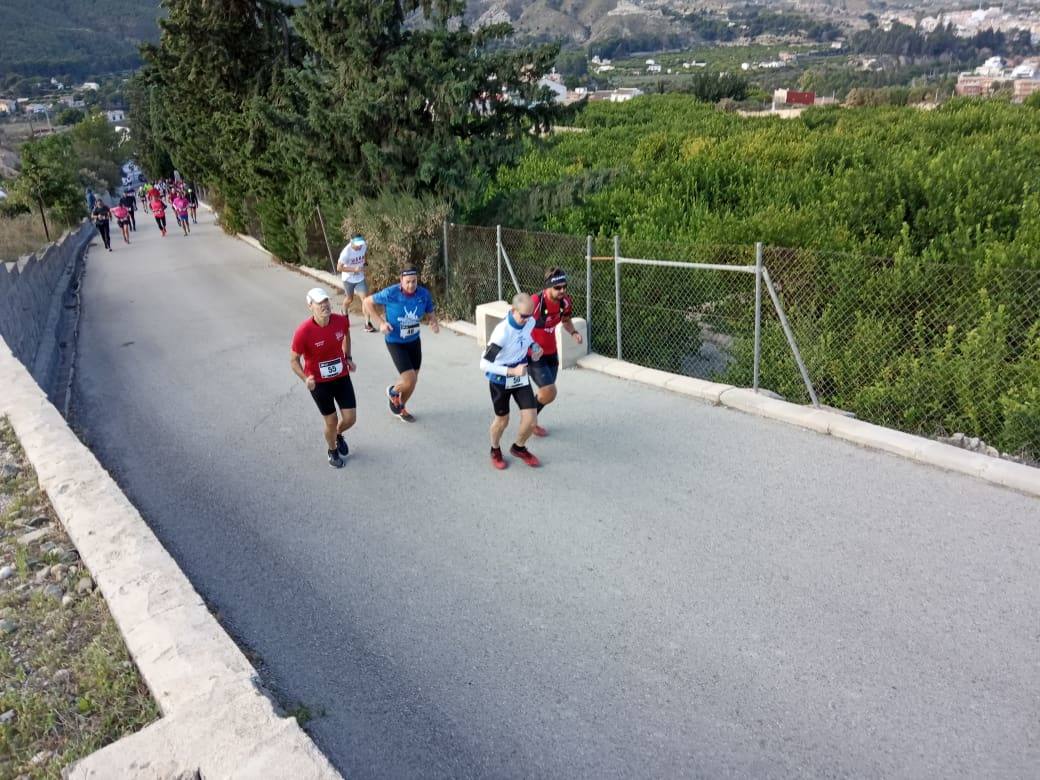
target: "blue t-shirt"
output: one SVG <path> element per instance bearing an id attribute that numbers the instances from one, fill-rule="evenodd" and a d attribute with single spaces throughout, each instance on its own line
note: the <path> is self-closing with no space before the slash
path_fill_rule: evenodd
<path id="1" fill-rule="evenodd" d="M 374 303 L 385 307 L 385 320 L 391 324 L 393 331 L 385 336 L 387 343 L 409 343 L 420 338 L 419 327 L 420 322 L 426 314 L 434 312 L 434 303 L 428 290 L 420 284 L 413 295 L 406 295 L 402 290 L 400 284 L 395 284 L 380 291 L 373 296 Z"/>

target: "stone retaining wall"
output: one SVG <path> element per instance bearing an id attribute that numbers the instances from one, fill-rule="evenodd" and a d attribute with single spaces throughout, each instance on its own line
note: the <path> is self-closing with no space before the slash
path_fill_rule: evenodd
<path id="1" fill-rule="evenodd" d="M 59 239 L 33 254 L 24 256 L 16 262 L 0 263 L 0 333 L 17 359 L 25 365 L 39 385 L 50 395 L 59 359 L 59 335 L 62 331 L 66 292 L 75 271 L 77 260 L 95 232 L 92 223 L 86 221 L 78 227 L 68 231 Z"/>

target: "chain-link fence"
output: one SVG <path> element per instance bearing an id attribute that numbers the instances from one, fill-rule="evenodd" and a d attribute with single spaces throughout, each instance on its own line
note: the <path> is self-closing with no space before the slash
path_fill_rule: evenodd
<path id="1" fill-rule="evenodd" d="M 756 247 L 679 244 L 625 238 L 619 241 L 471 226 L 449 225 L 444 231 L 448 313 L 471 321 L 476 304 L 512 296 L 515 281 L 525 292 L 540 289 L 545 269 L 557 266 L 567 271 L 576 314 L 588 318 L 593 351 L 671 372 L 743 386 L 759 385 L 795 402 L 809 402 L 813 389 L 821 403 L 851 412 L 862 419 L 922 435 L 977 437 L 996 449 L 1034 463 L 1040 461 L 1040 269 L 947 265 L 810 250 L 760 247 L 763 275 L 756 274 Z M 756 340 L 756 309 L 761 320 Z"/>

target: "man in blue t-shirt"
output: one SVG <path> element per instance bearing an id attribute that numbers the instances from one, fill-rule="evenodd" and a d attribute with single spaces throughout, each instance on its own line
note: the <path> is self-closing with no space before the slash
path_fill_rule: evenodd
<path id="1" fill-rule="evenodd" d="M 439 332 L 439 324 L 434 312 L 434 304 L 428 289 L 418 284 L 418 271 L 413 267 L 407 267 L 400 273 L 400 282 L 363 299 L 362 306 L 365 313 L 385 335 L 386 345 L 399 375 L 398 382 L 387 387 L 390 413 L 405 422 L 414 422 L 415 418 L 406 410 L 406 404 L 414 392 L 422 359 L 420 337 L 420 323 L 425 318 L 435 334 Z"/>

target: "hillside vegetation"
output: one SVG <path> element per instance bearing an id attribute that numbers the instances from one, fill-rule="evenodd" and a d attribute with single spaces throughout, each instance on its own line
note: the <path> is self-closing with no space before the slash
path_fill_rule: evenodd
<path id="1" fill-rule="evenodd" d="M 619 234 L 625 256 L 750 264 L 755 241 L 766 243 L 765 263 L 777 284 L 820 399 L 878 423 L 932 435 L 959 432 L 981 437 L 1002 450 L 1040 460 L 1040 155 L 1040 109 L 997 101 L 955 101 L 931 112 L 912 109 L 811 109 L 795 120 L 743 118 L 681 96 L 652 96 L 621 105 L 592 104 L 573 122 L 586 132 L 558 134 L 532 145 L 518 164 L 501 168 L 471 220 L 604 238 Z M 684 274 L 633 268 L 623 273 L 625 359 L 673 371 L 684 371 L 706 337 L 723 344 L 732 361 L 709 377 L 747 386 L 751 381 L 753 288 L 733 276 Z M 767 317 L 763 331 L 762 384 L 792 399 L 807 400 L 777 320 Z M 613 268 L 600 266 L 594 273 L 594 347 L 609 355 L 614 349 Z M 609 253 L 609 241 L 602 240 L 598 253 Z"/>
<path id="2" fill-rule="evenodd" d="M 138 44 L 159 39 L 157 20 L 161 12 L 158 0 L 4 0 L 0 5 L 0 74 L 42 75 L 69 74 L 78 79 L 134 67 L 140 64 Z"/>

